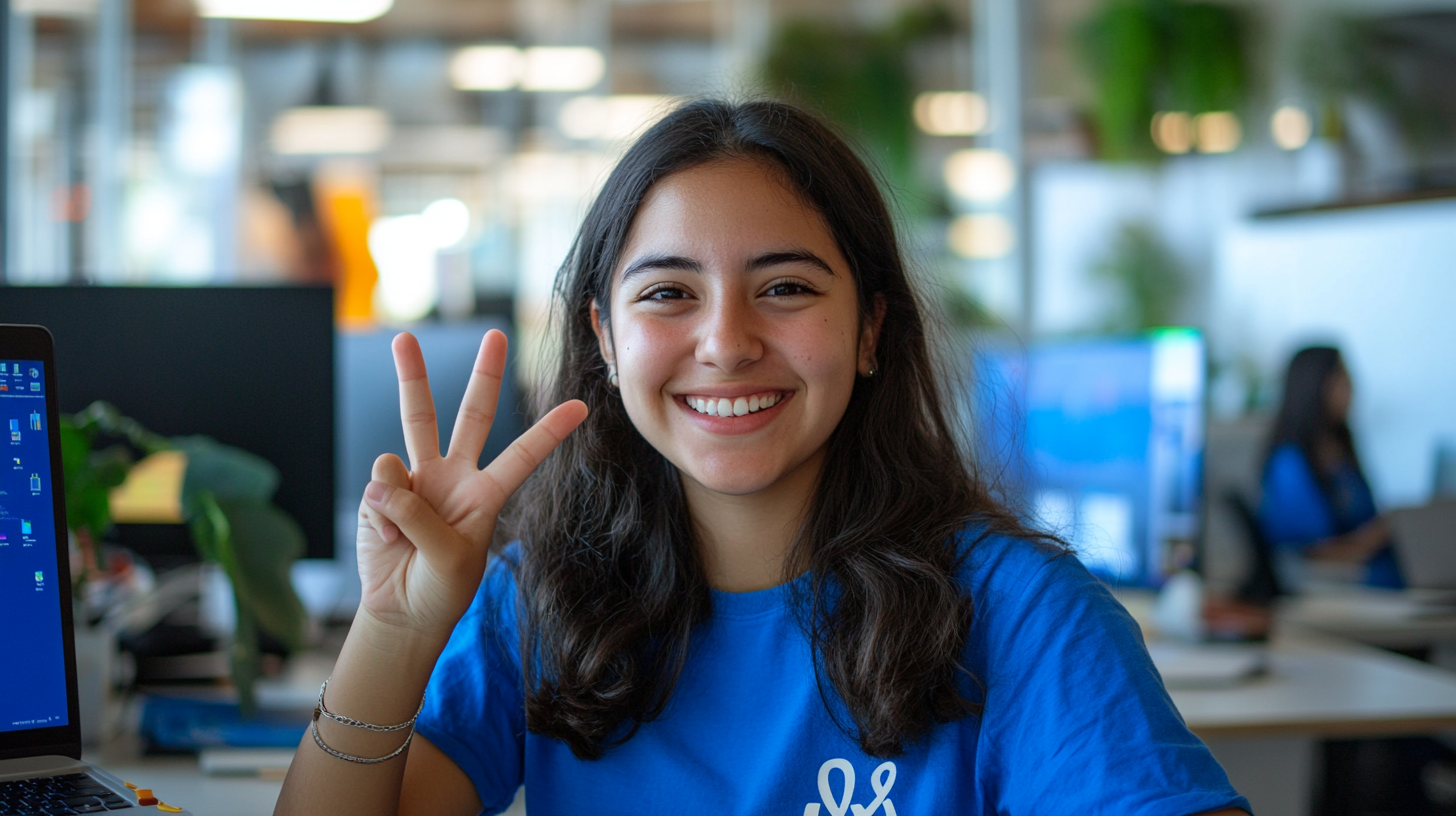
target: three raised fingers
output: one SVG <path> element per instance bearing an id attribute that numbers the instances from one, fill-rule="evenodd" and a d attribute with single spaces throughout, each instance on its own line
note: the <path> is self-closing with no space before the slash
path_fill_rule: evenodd
<path id="1" fill-rule="evenodd" d="M 405 442 L 411 470 L 418 470 L 422 463 L 440 457 L 436 412 L 430 390 L 426 368 L 418 342 L 411 334 L 402 331 L 392 342 L 393 355 L 398 377 L 401 415 Z"/>
<path id="2" fill-rule="evenodd" d="M 507 341 L 503 332 L 492 329 L 483 338 L 452 432 L 447 455 L 477 463 L 495 417 L 502 380 L 505 372 Z"/>

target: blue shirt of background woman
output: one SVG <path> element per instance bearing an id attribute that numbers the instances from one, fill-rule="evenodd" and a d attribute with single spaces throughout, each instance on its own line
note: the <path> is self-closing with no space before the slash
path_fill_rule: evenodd
<path id="1" fill-rule="evenodd" d="M 1300 351 L 1291 362 L 1282 403 L 1263 472 L 1259 520 L 1263 533 L 1275 547 L 1296 551 L 1311 559 L 1363 563 L 1365 584 L 1400 589 L 1404 584 L 1389 538 L 1388 531 L 1375 506 L 1373 495 L 1355 454 L 1347 421 L 1353 386 L 1336 349 L 1315 346 Z"/>

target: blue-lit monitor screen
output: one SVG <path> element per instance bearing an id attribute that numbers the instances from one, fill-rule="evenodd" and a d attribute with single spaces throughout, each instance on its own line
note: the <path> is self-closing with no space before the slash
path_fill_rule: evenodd
<path id="1" fill-rule="evenodd" d="M 62 596 L 58 573 L 57 534 L 53 501 L 44 369 L 41 361 L 0 360 L 0 429 L 4 459 L 0 463 L 0 656 L 0 732 L 63 726 L 69 724 L 61 610 Z"/>
<path id="2" fill-rule="evenodd" d="M 1037 524 L 1069 539 L 1086 566 L 1122 583 L 1159 584 L 1165 575 L 1191 561 L 1198 522 L 1204 431 L 1203 405 L 1205 358 L 1202 337 L 1193 330 L 1169 329 L 1134 338 L 1101 338 L 1038 344 L 1029 349 L 991 349 L 978 356 L 976 407 L 982 455 L 1003 467 L 1006 485 L 1022 501 Z"/>

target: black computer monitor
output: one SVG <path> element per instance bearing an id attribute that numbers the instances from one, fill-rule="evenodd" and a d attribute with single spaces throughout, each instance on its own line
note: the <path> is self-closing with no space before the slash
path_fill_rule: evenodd
<path id="1" fill-rule="evenodd" d="M 307 558 L 332 558 L 334 550 L 335 456 L 335 357 L 332 288 L 298 286 L 194 287 L 0 286 L 0 322 L 41 324 L 54 334 L 60 412 L 71 413 L 104 399 L 154 432 L 168 436 L 202 434 L 263 457 L 277 468 L 282 478 L 274 502 L 300 524 L 307 541 Z M 122 543 L 157 562 L 196 558 L 181 525 L 119 525 Z"/>

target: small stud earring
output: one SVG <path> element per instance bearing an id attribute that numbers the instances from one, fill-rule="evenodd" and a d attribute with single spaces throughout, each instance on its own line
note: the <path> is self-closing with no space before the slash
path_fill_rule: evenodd
<path id="1" fill-rule="evenodd" d="M 617 388 L 619 385 L 619 379 L 615 370 L 611 370 L 609 374 L 608 380 L 610 387 Z"/>
<path id="2" fill-rule="evenodd" d="M 878 372 L 878 367 L 873 363 L 866 374 L 866 378 L 873 378 Z"/>

